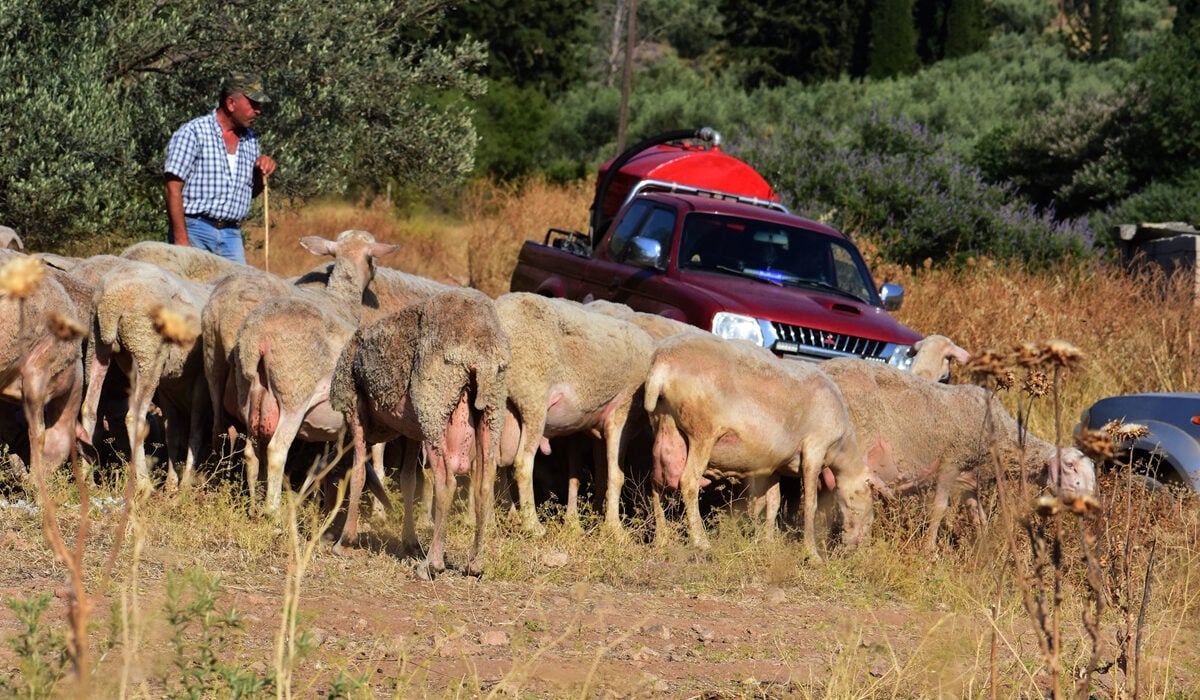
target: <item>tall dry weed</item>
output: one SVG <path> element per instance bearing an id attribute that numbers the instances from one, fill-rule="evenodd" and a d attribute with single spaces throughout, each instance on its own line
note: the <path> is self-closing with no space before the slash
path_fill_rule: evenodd
<path id="1" fill-rule="evenodd" d="M 510 279 L 522 244 L 527 240 L 543 241 L 548 229 L 553 227 L 586 232 L 591 198 L 590 184 L 582 181 L 569 186 L 556 186 L 537 179 L 517 185 L 478 184 L 464 196 L 463 208 L 467 238 L 470 242 L 469 271 L 469 284 L 494 297 L 508 291 Z"/>

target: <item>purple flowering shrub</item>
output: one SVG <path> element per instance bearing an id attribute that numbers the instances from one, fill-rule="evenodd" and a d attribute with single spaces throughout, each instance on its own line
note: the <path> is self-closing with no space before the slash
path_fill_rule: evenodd
<path id="1" fill-rule="evenodd" d="M 947 148 L 945 138 L 929 133 L 923 126 L 909 120 L 871 115 L 857 120 L 847 128 L 835 130 L 824 124 L 807 124 L 730 144 L 730 152 L 752 163 L 776 189 L 785 203 L 801 216 L 821 219 L 848 233 L 876 238 L 885 258 L 901 264 L 920 265 L 927 257 L 937 264 L 954 264 L 973 256 L 1022 260 L 1035 267 L 1090 250 L 1094 237 L 1085 220 L 1057 222 L 1051 212 L 1039 212 L 1009 187 L 986 183 L 976 169 L 964 163 Z"/>

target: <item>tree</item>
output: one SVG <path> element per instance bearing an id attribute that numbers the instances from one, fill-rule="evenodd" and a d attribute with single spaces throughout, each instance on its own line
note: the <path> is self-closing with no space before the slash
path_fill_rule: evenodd
<path id="1" fill-rule="evenodd" d="M 985 10 L 983 0 L 949 0 L 947 9 L 943 58 L 957 58 L 971 54 L 986 47 L 989 39 L 985 19 Z"/>
<path id="2" fill-rule="evenodd" d="M 488 76 L 494 80 L 504 80 L 519 88 L 534 88 L 549 96 L 557 95 L 583 77 L 591 38 L 587 30 L 591 4 L 584 0 L 474 0 L 452 4 L 447 13 L 447 20 L 440 29 L 449 41 L 457 43 L 469 38 L 481 40 L 488 45 Z"/>
<path id="3" fill-rule="evenodd" d="M 878 0 L 871 17 L 871 45 L 868 56 L 867 75 L 872 78 L 886 78 L 915 73 L 920 68 L 920 60 L 916 51 L 917 37 L 913 16 L 913 0 Z"/>
<path id="4" fill-rule="evenodd" d="M 1124 39 L 1124 25 L 1121 0 L 1063 0 L 1063 16 L 1066 24 L 1062 31 L 1062 36 L 1068 48 L 1076 55 L 1091 61 L 1097 61 L 1120 56 L 1123 49 Z"/>
<path id="5" fill-rule="evenodd" d="M 183 122 L 215 107 L 220 80 L 232 69 L 260 72 L 273 100 L 257 127 L 265 149 L 281 164 L 271 186 L 282 195 L 304 197 L 369 190 L 395 180 L 433 186 L 464 176 L 472 169 L 475 140 L 467 99 L 481 92 L 482 47 L 475 41 L 437 47 L 428 40 L 442 20 L 442 0 L 349 0 L 338 3 L 314 3 L 303 0 L 235 0 L 218 4 L 198 0 L 9 0 L 0 5 L 0 130 L 7 146 L 0 156 L 0 218 L 20 231 L 32 247 L 48 248 L 68 238 L 120 231 L 140 236 L 164 231 L 160 168 L 169 135 Z"/>
<path id="6" fill-rule="evenodd" d="M 777 86 L 790 77 L 809 83 L 835 78 L 852 70 L 856 41 L 867 14 L 865 0 L 811 0 L 798 9 L 797 4 L 783 0 L 722 0 L 720 5 L 725 27 L 725 40 L 731 60 L 742 66 L 750 86 Z"/>

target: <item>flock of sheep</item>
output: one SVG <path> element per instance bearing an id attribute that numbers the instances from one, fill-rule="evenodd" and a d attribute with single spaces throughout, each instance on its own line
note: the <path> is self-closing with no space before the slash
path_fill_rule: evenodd
<path id="1" fill-rule="evenodd" d="M 362 231 L 345 231 L 334 240 L 307 236 L 302 246 L 333 261 L 289 280 L 194 249 L 146 241 L 113 255 L 77 259 L 0 250 L 0 381 L 5 397 L 23 408 L 0 415 L 3 439 L 13 444 L 15 427 L 27 430 L 29 467 L 38 479 L 67 458 L 76 443 L 93 455 L 98 433 L 124 421 L 131 475 L 142 490 L 154 489 L 145 447 L 155 408 L 165 423 L 167 488 L 187 487 L 207 450 L 239 435 L 248 441 L 244 456 L 247 487 L 255 503 L 265 461 L 265 510 L 278 512 L 288 463 L 295 441 L 352 445 L 347 513 L 337 547 L 355 542 L 363 486 L 390 507 L 373 465 L 397 465 L 404 500 L 403 545 L 420 553 L 413 517 L 419 453 L 423 454 L 432 480 L 433 533 L 420 572 L 429 577 L 444 570 L 447 518 L 458 477 L 469 476 L 476 528 L 467 572 L 482 573 L 488 522 L 494 511 L 496 467 L 513 467 L 522 524 L 532 534 L 542 533 L 532 489 L 535 455 L 554 446 L 572 457 L 566 517 L 576 518 L 580 467 L 593 448 L 606 529 L 622 533 L 621 496 L 627 473 L 638 466 L 648 471 L 656 538 L 669 532 L 661 499 L 663 490 L 677 490 L 684 501 L 691 544 L 707 548 L 698 491 L 712 479 L 730 477 L 746 482 L 753 510 L 772 528 L 780 507 L 780 476 L 801 476 L 805 546 L 816 557 L 814 522 L 818 490 L 829 489 L 837 506 L 842 542 L 852 546 L 869 536 L 874 499 L 933 492 L 927 541 L 931 547 L 950 499 L 990 473 L 996 452 L 1066 494 L 1091 494 L 1095 488 L 1094 465 L 1081 453 L 1028 436 L 1021 447 L 1016 423 L 992 394 L 980 387 L 939 383 L 966 353 L 941 335 L 918 343 L 911 373 L 851 357 L 814 364 L 780 360 L 766 349 L 608 302 L 579 303 L 518 292 L 492 297 L 377 265 L 394 247 Z"/>

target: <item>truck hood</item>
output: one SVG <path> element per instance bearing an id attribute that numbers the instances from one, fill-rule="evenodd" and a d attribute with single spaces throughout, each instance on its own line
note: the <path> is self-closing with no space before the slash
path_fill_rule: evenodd
<path id="1" fill-rule="evenodd" d="M 702 291 L 728 312 L 742 314 L 763 320 L 900 344 L 912 344 L 924 336 L 893 319 L 884 309 L 838 294 L 800 287 L 782 287 L 766 282 L 717 273 L 701 272 L 680 272 L 680 277 L 693 287 Z"/>

